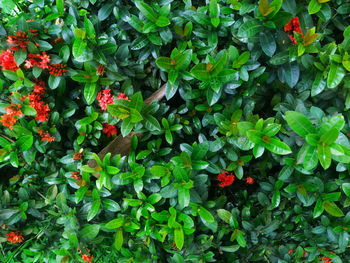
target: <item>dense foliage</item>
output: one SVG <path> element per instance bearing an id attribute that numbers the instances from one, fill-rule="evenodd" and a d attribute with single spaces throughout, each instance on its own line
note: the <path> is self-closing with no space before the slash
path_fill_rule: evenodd
<path id="1" fill-rule="evenodd" d="M 236 0 L 129 0 L 36 0 L 28 1 L 0 0 L 0 67 L 0 148 L 0 262 L 177 262 L 349 262 L 350 200 L 350 131 L 348 110 L 350 106 L 350 58 L 350 29 L 349 25 L 350 2 L 338 0 L 313 0 L 309 1 L 283 0 L 240 1 Z M 156 90 L 160 93 L 165 88 L 165 98 L 147 100 Z"/>

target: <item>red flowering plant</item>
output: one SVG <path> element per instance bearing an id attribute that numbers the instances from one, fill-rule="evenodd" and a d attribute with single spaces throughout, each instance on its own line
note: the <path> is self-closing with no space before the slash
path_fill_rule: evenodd
<path id="1" fill-rule="evenodd" d="M 306 2 L 291 0 L 228 1 L 210 0 L 205 1 L 175 0 L 154 1 L 90 0 L 77 1 L 49 0 L 17 1 L 8 0 L 0 2 L 0 262 L 146 262 L 349 262 L 350 196 L 349 164 L 350 160 L 349 92 L 350 48 L 349 4 L 342 1 L 313 0 Z"/>

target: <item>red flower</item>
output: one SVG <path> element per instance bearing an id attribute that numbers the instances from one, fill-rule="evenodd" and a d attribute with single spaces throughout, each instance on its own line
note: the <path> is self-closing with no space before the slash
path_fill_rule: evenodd
<path id="1" fill-rule="evenodd" d="M 305 257 L 306 256 L 306 252 L 307 251 L 303 250 L 303 254 L 302 257 Z"/>
<path id="2" fill-rule="evenodd" d="M 84 153 L 82 152 L 77 152 L 73 154 L 73 159 L 76 160 L 80 160 L 84 155 Z"/>
<path id="3" fill-rule="evenodd" d="M 67 65 L 63 64 L 52 64 L 48 66 L 49 70 L 49 73 L 52 75 L 56 76 L 60 76 L 65 75 L 66 71 L 66 69 L 65 69 Z"/>
<path id="4" fill-rule="evenodd" d="M 119 99 L 123 99 L 129 101 L 130 101 L 128 97 L 127 96 L 126 97 L 124 93 L 120 93 L 117 97 Z"/>
<path id="5" fill-rule="evenodd" d="M 0 65 L 2 68 L 2 70 L 8 70 L 16 72 L 19 68 L 16 63 L 12 52 L 13 51 L 9 50 L 4 51 L 4 49 L 0 55 Z"/>
<path id="6" fill-rule="evenodd" d="M 26 32 L 24 31 L 19 31 L 15 34 L 17 35 L 9 35 L 7 41 L 9 45 L 12 45 L 11 49 L 16 51 L 20 48 L 18 47 L 22 48 L 23 51 L 25 51 L 29 41 L 29 38 Z"/>
<path id="7" fill-rule="evenodd" d="M 5 114 L 3 115 L 2 115 L 1 119 L 2 125 L 7 127 L 12 130 L 14 125 L 15 124 L 17 120 L 14 115 L 10 114 Z"/>
<path id="8" fill-rule="evenodd" d="M 293 32 L 297 32 L 299 33 L 304 37 L 300 27 L 299 19 L 298 17 L 294 17 L 284 26 L 284 30 L 288 35 L 294 45 L 296 44 L 296 41 Z"/>
<path id="9" fill-rule="evenodd" d="M 101 76 L 103 75 L 105 70 L 105 66 L 101 64 L 100 64 L 97 69 L 97 74 Z"/>
<path id="10" fill-rule="evenodd" d="M 83 255 L 82 253 L 81 258 L 85 261 L 83 262 L 88 261 L 88 263 L 91 263 L 94 257 L 90 255 L 84 254 Z"/>
<path id="11" fill-rule="evenodd" d="M 234 177 L 233 173 L 228 174 L 228 173 L 226 170 L 225 172 L 219 173 L 217 179 L 217 180 L 221 182 L 219 185 L 219 186 L 223 188 L 230 185 L 234 182 L 235 178 L 235 175 Z"/>
<path id="12" fill-rule="evenodd" d="M 46 53 L 44 50 L 42 53 L 42 55 L 38 54 L 28 54 L 28 58 L 29 59 L 25 60 L 25 67 L 28 68 L 28 69 L 33 67 L 36 66 L 43 69 L 47 69 L 48 67 L 47 63 L 51 62 L 50 61 L 50 58 Z"/>
<path id="13" fill-rule="evenodd" d="M 17 232 L 11 232 L 6 234 L 7 238 L 7 241 L 11 243 L 21 243 L 24 239 L 21 232 L 19 231 L 15 231 Z"/>
<path id="14" fill-rule="evenodd" d="M 38 131 L 40 136 L 42 139 L 42 141 L 45 141 L 50 142 L 54 141 L 55 137 L 51 136 L 50 133 L 46 132 L 45 132 L 39 128 L 36 130 Z"/>
<path id="15" fill-rule="evenodd" d="M 11 105 L 7 107 L 5 107 L 5 109 L 7 113 L 8 114 L 14 116 L 22 117 L 23 115 L 23 113 L 21 111 L 21 104 L 19 104 L 11 103 Z"/>
<path id="16" fill-rule="evenodd" d="M 253 178 L 250 176 L 249 175 L 246 179 L 246 183 L 249 184 L 253 184 L 254 182 L 254 178 Z"/>
<path id="17" fill-rule="evenodd" d="M 103 123 L 103 128 L 102 132 L 106 134 L 108 138 L 109 137 L 110 137 L 114 135 L 115 134 L 117 134 L 117 129 L 115 125 L 111 125 L 107 123 Z"/>
<path id="18" fill-rule="evenodd" d="M 100 106 L 102 110 L 107 110 L 107 105 L 109 104 L 113 104 L 114 102 L 113 97 L 110 92 L 112 91 L 110 89 L 106 89 L 98 93 L 97 98 L 97 99 L 99 102 Z"/>
<path id="19" fill-rule="evenodd" d="M 34 108 L 37 112 L 36 120 L 39 121 L 43 122 L 46 120 L 48 120 L 50 108 L 49 108 L 48 104 L 47 104 L 41 100 L 41 98 L 37 95 L 32 94 L 30 95 L 29 96 L 30 102 L 30 106 Z"/>
<path id="20" fill-rule="evenodd" d="M 290 255 L 293 251 L 293 249 L 290 249 L 288 253 Z"/>
<path id="21" fill-rule="evenodd" d="M 72 176 L 69 177 L 73 178 L 77 180 L 81 180 L 81 177 L 80 172 L 72 172 Z"/>
<path id="22" fill-rule="evenodd" d="M 34 89 L 32 93 L 33 94 L 40 96 L 44 95 L 45 93 L 45 82 L 39 80 L 35 78 L 34 77 L 35 86 L 34 84 Z"/>
<path id="23" fill-rule="evenodd" d="M 318 257 L 322 260 L 324 260 L 324 263 L 332 263 L 331 258 L 325 256 L 323 257 Z"/>

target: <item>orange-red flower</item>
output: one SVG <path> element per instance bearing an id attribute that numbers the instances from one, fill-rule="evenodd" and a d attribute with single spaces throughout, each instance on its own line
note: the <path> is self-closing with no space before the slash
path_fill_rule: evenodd
<path id="1" fill-rule="evenodd" d="M 24 31 L 19 31 L 15 34 L 17 35 L 12 35 L 8 36 L 7 41 L 8 44 L 12 46 L 11 49 L 16 51 L 20 48 L 18 47 L 22 48 L 23 51 L 25 51 L 29 41 L 29 38 L 26 32 Z"/>
<path id="2" fill-rule="evenodd" d="M 127 96 L 126 97 L 124 93 L 120 93 L 117 97 L 119 99 L 123 99 L 129 101 L 130 101 L 128 97 Z"/>
<path id="3" fill-rule="evenodd" d="M 249 175 L 246 179 L 246 183 L 249 184 L 253 184 L 254 182 L 254 178 L 253 178 L 250 176 Z"/>
<path id="4" fill-rule="evenodd" d="M 284 30 L 288 35 L 294 45 L 296 44 L 296 41 L 293 32 L 297 32 L 299 33 L 304 37 L 300 27 L 299 19 L 298 17 L 294 17 L 284 26 Z"/>
<path id="5" fill-rule="evenodd" d="M 108 138 L 109 137 L 110 137 L 114 135 L 115 134 L 117 134 L 117 129 L 115 125 L 111 125 L 107 123 L 103 123 L 103 128 L 102 132 L 106 134 Z"/>
<path id="6" fill-rule="evenodd" d="M 293 249 L 290 249 L 288 253 L 290 255 L 293 251 Z"/>
<path id="7" fill-rule="evenodd" d="M 102 110 L 107 110 L 107 105 L 109 104 L 113 104 L 114 102 L 113 97 L 111 93 L 111 89 L 106 89 L 98 93 L 97 98 L 97 99 L 99 102 L 100 106 Z"/>
<path id="8" fill-rule="evenodd" d="M 77 152 L 73 154 L 73 158 L 74 160 L 78 160 L 82 158 L 84 155 L 84 153 L 82 152 Z"/>
<path id="9" fill-rule="evenodd" d="M 84 254 L 82 254 L 81 257 L 84 261 L 84 262 L 88 261 L 88 263 L 91 263 L 94 257 L 90 255 Z"/>
<path id="10" fill-rule="evenodd" d="M 15 231 L 17 232 L 11 232 L 6 234 L 7 238 L 7 241 L 11 243 L 21 243 L 24 239 L 21 232 L 19 231 Z"/>
<path id="11" fill-rule="evenodd" d="M 80 172 L 72 172 L 72 176 L 69 177 L 73 178 L 77 180 L 81 180 L 81 177 Z"/>
<path id="12" fill-rule="evenodd" d="M 219 173 L 217 179 L 217 180 L 221 182 L 220 184 L 219 182 L 219 186 L 223 188 L 230 185 L 234 182 L 235 178 L 234 174 L 232 173 L 228 173 L 226 170 L 225 172 Z"/>
<path id="13" fill-rule="evenodd" d="M 28 54 L 28 58 L 29 59 L 25 60 L 25 67 L 28 68 L 28 69 L 33 67 L 36 66 L 43 69 L 47 69 L 49 67 L 48 64 L 51 61 L 49 56 L 47 55 L 45 51 L 44 52 L 43 50 L 42 55 L 38 54 Z"/>
<path id="14" fill-rule="evenodd" d="M 40 140 L 50 142 L 54 141 L 55 137 L 51 136 L 50 133 L 44 131 L 39 128 L 37 128 L 37 132 L 38 131 L 41 138 L 43 138 Z"/>
<path id="15" fill-rule="evenodd" d="M 48 66 L 49 72 L 52 75 L 57 76 L 61 76 L 65 75 L 66 71 L 66 69 L 65 69 L 67 65 L 63 64 L 52 64 Z"/>
<path id="16" fill-rule="evenodd" d="M 12 130 L 13 128 L 13 127 L 17 121 L 17 120 L 14 115 L 10 114 L 6 114 L 2 115 L 1 119 L 2 125 L 7 127 Z"/>
<path id="17" fill-rule="evenodd" d="M 9 114 L 15 116 L 22 117 L 23 115 L 22 111 L 21 110 L 21 104 L 19 104 L 11 103 L 11 105 L 7 107 L 5 107 L 5 109 L 8 115 Z"/>
<path id="18" fill-rule="evenodd" d="M 0 55 L 0 65 L 2 68 L 2 70 L 8 70 L 16 72 L 19 68 L 15 61 L 14 56 L 11 50 L 3 50 L 1 54 Z"/>

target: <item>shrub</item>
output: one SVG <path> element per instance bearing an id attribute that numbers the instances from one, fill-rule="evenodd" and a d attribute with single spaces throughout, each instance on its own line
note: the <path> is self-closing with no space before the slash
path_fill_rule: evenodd
<path id="1" fill-rule="evenodd" d="M 1 126 L 0 137 L 0 155 L 2 182 L 0 189 L 0 261 L 5 262 L 271 262 L 348 262 L 350 258 L 348 251 L 350 219 L 350 183 L 349 174 L 350 152 L 348 116 L 347 111 L 350 107 L 349 74 L 350 29 L 347 25 L 350 4 L 339 0 L 285 1 L 189 0 L 133 1 L 111 0 L 54 1 L 50 0 L 17 1 L 1 1 L 0 51 Z"/>

